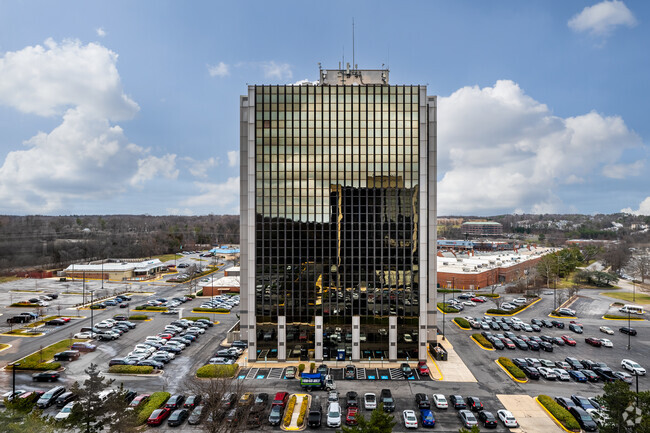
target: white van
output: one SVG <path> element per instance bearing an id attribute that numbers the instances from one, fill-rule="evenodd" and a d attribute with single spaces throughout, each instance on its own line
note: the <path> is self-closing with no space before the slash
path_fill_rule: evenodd
<path id="1" fill-rule="evenodd" d="M 624 305 L 619 311 L 624 313 L 639 314 L 643 314 L 644 312 L 643 307 L 635 305 Z"/>

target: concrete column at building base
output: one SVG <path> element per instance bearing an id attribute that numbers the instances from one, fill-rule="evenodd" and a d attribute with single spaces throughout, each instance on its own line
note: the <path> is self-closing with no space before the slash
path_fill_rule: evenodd
<path id="1" fill-rule="evenodd" d="M 389 362 L 397 362 L 397 339 L 398 335 L 397 330 L 397 316 L 389 316 Z"/>
<path id="2" fill-rule="evenodd" d="M 278 330 L 277 334 L 278 340 L 277 338 L 278 346 L 278 362 L 285 362 L 287 357 L 286 354 L 286 316 L 278 316 Z"/>
<path id="3" fill-rule="evenodd" d="M 314 357 L 316 362 L 323 362 L 323 316 L 315 316 L 315 353 Z"/>
<path id="4" fill-rule="evenodd" d="M 360 362 L 360 316 L 357 315 L 352 317 L 352 362 Z"/>

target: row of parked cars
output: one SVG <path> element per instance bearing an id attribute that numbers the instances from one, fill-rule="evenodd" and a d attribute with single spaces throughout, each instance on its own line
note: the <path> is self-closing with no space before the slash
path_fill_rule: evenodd
<path id="1" fill-rule="evenodd" d="M 129 305 L 127 301 L 130 301 L 132 298 L 127 295 L 119 295 L 114 298 L 92 304 L 90 308 L 95 309 L 104 309 L 111 306 L 119 306 L 119 308 L 127 308 Z"/>
<path id="2" fill-rule="evenodd" d="M 609 367 L 606 363 L 593 361 L 586 359 L 582 360 L 572 357 L 566 357 L 564 361 L 553 361 L 545 359 L 529 358 L 513 358 L 512 362 L 524 372 L 529 379 L 537 380 L 541 377 L 547 380 L 554 381 L 569 381 L 573 380 L 580 383 L 589 382 L 612 382 L 617 380 L 621 380 L 627 383 L 632 383 L 633 375 L 646 375 L 646 370 L 633 360 L 625 359 L 621 360 L 621 367 L 628 371 L 615 371 Z"/>
<path id="3" fill-rule="evenodd" d="M 575 320 L 570 321 L 567 326 L 564 321 L 533 318 L 528 324 L 516 317 L 483 316 L 482 318 L 477 318 L 466 316 L 465 318 L 473 329 L 481 329 L 487 331 L 511 331 L 540 332 L 545 328 L 550 328 L 565 329 L 565 327 L 574 332 L 579 333 L 583 332 L 583 326 Z"/>
<path id="4" fill-rule="evenodd" d="M 228 296 L 230 295 L 218 295 L 206 301 L 199 306 L 202 308 L 214 308 L 230 310 L 236 306 L 238 306 L 240 302 L 240 296 L 238 295 Z"/>
<path id="5" fill-rule="evenodd" d="M 489 341 L 490 341 L 495 349 L 500 350 L 508 349 L 513 350 L 517 349 L 525 351 L 538 351 L 553 352 L 555 346 L 577 346 L 576 340 L 569 335 L 563 335 L 559 337 L 546 335 L 536 336 L 530 336 L 523 334 L 516 336 L 513 332 L 507 331 L 500 333 L 494 334 L 489 331 L 482 331 L 482 335 Z"/>
<path id="6" fill-rule="evenodd" d="M 555 401 L 570 412 L 579 424 L 583 430 L 588 432 L 597 431 L 599 426 L 602 426 L 608 418 L 599 402 L 595 399 L 573 394 L 570 398 L 558 396 L 555 397 Z"/>
<path id="7" fill-rule="evenodd" d="M 114 358 L 109 361 L 109 366 L 116 365 L 127 365 L 150 366 L 156 369 L 164 369 L 165 365 L 173 359 L 187 347 L 199 338 L 208 328 L 213 326 L 212 322 L 206 319 L 199 319 L 195 321 L 191 321 L 186 319 L 178 319 L 165 326 L 163 330 L 159 334 L 145 337 L 145 340 L 135 345 L 132 351 L 128 353 L 126 357 L 118 358 Z"/>

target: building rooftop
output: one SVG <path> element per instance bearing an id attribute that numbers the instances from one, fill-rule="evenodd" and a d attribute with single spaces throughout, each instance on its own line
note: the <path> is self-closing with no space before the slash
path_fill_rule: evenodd
<path id="1" fill-rule="evenodd" d="M 470 221 L 462 223 L 462 225 L 467 225 L 471 224 L 476 225 L 501 225 L 501 223 L 490 221 Z"/>
<path id="2" fill-rule="evenodd" d="M 240 276 L 227 276 L 229 277 L 224 277 L 217 279 L 213 279 L 209 282 L 201 284 L 204 287 L 240 287 Z"/>
<path id="3" fill-rule="evenodd" d="M 450 253 L 443 253 L 443 257 L 437 256 L 437 271 L 440 272 L 464 274 L 478 274 L 494 268 L 507 268 L 518 264 L 524 262 L 538 258 L 554 250 L 541 247 L 535 247 L 530 250 L 521 250 L 517 252 L 482 254 L 469 255 L 463 254 L 454 255 Z"/>
<path id="4" fill-rule="evenodd" d="M 339 63 L 339 69 L 320 69 L 320 76 L 319 85 L 388 85 L 389 73 L 388 69 L 373 70 L 367 69 L 359 70 L 355 64 L 351 70 L 349 62 L 344 70 Z"/>

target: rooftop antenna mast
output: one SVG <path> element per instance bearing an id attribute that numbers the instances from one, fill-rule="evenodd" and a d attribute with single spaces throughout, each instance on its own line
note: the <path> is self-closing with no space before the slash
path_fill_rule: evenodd
<path id="1" fill-rule="evenodd" d="M 354 69 L 356 69 L 355 56 L 355 33 L 354 16 L 352 19 L 352 33 L 353 51 L 353 60 L 352 64 Z"/>

